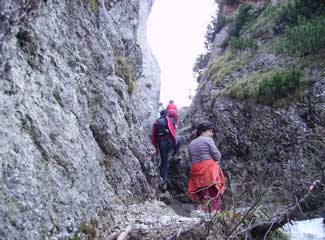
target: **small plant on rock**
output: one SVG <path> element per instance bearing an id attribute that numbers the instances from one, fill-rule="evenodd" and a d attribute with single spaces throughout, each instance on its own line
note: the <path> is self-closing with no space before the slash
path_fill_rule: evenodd
<path id="1" fill-rule="evenodd" d="M 263 101 L 263 100 L 274 101 L 278 98 L 281 98 L 286 97 L 300 87 L 301 82 L 302 72 L 295 70 L 287 70 L 289 71 L 277 72 L 268 78 L 263 79 L 259 84 L 258 86 L 257 99 Z"/>
<path id="2" fill-rule="evenodd" d="M 258 46 L 256 41 L 252 39 L 248 39 L 243 37 L 235 38 L 236 37 L 231 37 L 228 42 L 230 47 L 231 48 L 235 50 L 248 50 L 252 51 L 257 50 Z"/>
<path id="3" fill-rule="evenodd" d="M 97 12 L 98 6 L 97 0 L 87 0 L 87 1 L 90 6 L 91 10 L 95 13 Z"/>
<path id="4" fill-rule="evenodd" d="M 135 78 L 135 68 L 133 64 L 124 57 L 122 56 L 120 56 L 116 58 L 115 66 L 116 72 L 115 71 L 116 76 L 120 77 L 120 78 L 124 79 L 128 86 L 128 90 L 129 94 L 132 94 L 134 90 L 135 84 L 133 79 Z"/>
<path id="5" fill-rule="evenodd" d="M 96 238 L 97 234 L 96 226 L 94 224 L 90 223 L 91 224 L 81 223 L 77 231 L 72 239 L 73 240 L 79 240 L 83 239 L 92 240 L 98 239 Z"/>

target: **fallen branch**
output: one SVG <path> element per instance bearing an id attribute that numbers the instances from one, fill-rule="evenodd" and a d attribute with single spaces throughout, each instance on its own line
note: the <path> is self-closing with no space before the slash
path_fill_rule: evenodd
<path id="1" fill-rule="evenodd" d="M 237 229 L 238 229 L 239 226 L 247 217 L 255 208 L 262 199 L 262 198 L 266 192 L 266 191 L 260 194 L 255 202 L 250 208 L 244 215 L 236 225 L 237 226 L 233 227 L 227 235 L 227 239 L 229 235 L 230 236 L 231 236 L 233 232 Z"/>
<path id="2" fill-rule="evenodd" d="M 109 237 L 105 239 L 107 240 L 126 240 L 128 236 L 133 229 L 133 225 L 131 224 L 129 224 L 123 232 L 114 232 L 108 236 Z"/>
<path id="3" fill-rule="evenodd" d="M 111 234 L 108 236 L 109 237 L 104 240 L 116 240 L 119 234 L 118 232 L 115 232 Z"/>
<path id="4" fill-rule="evenodd" d="M 128 234 L 132 231 L 133 227 L 133 225 L 131 224 L 129 225 L 128 225 L 124 232 L 123 232 L 118 236 L 117 240 L 123 240 L 127 239 Z"/>
<path id="5" fill-rule="evenodd" d="M 325 184 L 325 179 L 321 180 L 323 181 L 316 180 L 310 188 L 308 193 L 299 201 L 296 204 L 296 205 L 289 209 L 278 217 L 271 221 L 259 223 L 257 223 L 242 231 L 237 234 L 237 236 L 242 236 L 244 237 L 248 235 L 254 237 L 252 238 L 265 236 L 269 232 L 281 227 L 287 223 L 293 220 L 299 220 L 304 219 L 304 212 L 315 210 L 320 206 L 322 202 L 317 201 L 317 196 L 323 191 Z"/>

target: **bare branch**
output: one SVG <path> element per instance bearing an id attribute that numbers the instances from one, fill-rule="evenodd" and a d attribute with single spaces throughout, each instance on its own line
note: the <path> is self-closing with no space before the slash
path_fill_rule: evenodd
<path id="1" fill-rule="evenodd" d="M 317 197 L 323 190 L 325 185 L 325 178 L 321 181 L 318 180 L 314 182 L 309 191 L 301 200 L 296 203 L 296 205 L 289 209 L 274 220 L 266 222 L 258 223 L 237 234 L 239 235 L 246 236 L 247 232 L 251 233 L 252 237 L 261 236 L 265 236 L 268 232 L 276 229 L 293 220 L 300 220 L 305 218 L 304 213 L 308 211 L 315 210 L 321 205 L 321 202 L 317 201 Z"/>

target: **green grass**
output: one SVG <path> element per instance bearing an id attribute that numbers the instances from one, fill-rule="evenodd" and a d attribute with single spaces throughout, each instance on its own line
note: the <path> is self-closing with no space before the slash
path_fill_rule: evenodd
<path id="1" fill-rule="evenodd" d="M 231 37 L 228 42 L 228 43 L 230 47 L 231 48 L 235 50 L 249 50 L 253 51 L 257 50 L 258 46 L 256 41 L 254 39 L 250 39 L 242 37 L 237 38 L 233 37 Z"/>
<path id="2" fill-rule="evenodd" d="M 226 87 L 226 92 L 232 97 L 239 100 L 252 99 L 256 97 L 258 90 L 258 86 L 261 79 L 266 78 L 273 73 L 271 72 L 258 72 L 250 75 L 245 78 L 245 79 L 234 82 Z"/>
<path id="3" fill-rule="evenodd" d="M 297 91 L 305 86 L 307 82 L 303 77 L 303 72 L 293 69 L 289 69 L 282 71 L 277 71 L 273 70 L 265 72 L 259 72 L 249 75 L 245 79 L 232 83 L 226 87 L 226 91 L 230 96 L 239 100 L 243 100 L 252 99 L 258 103 L 272 105 L 282 100 L 287 99 L 288 101 L 292 99 Z M 281 105 L 285 104 L 285 101 L 282 101 Z"/>
<path id="4" fill-rule="evenodd" d="M 238 71 L 242 71 L 242 70 L 244 66 L 249 60 L 252 56 L 252 54 L 248 53 L 244 54 L 241 58 L 237 58 L 232 50 L 227 50 L 223 56 L 216 58 L 214 62 L 210 64 L 205 72 L 203 73 L 205 77 L 209 79 L 214 82 L 216 86 L 223 85 L 223 81 L 225 77 L 233 72 Z"/>

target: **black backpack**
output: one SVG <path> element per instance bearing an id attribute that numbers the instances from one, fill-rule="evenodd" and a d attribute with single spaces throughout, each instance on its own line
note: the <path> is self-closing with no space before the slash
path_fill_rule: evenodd
<path id="1" fill-rule="evenodd" d="M 167 119 L 165 117 L 161 117 L 156 120 L 156 125 L 155 136 L 160 136 L 158 137 L 168 135 L 170 133 L 168 127 Z"/>

